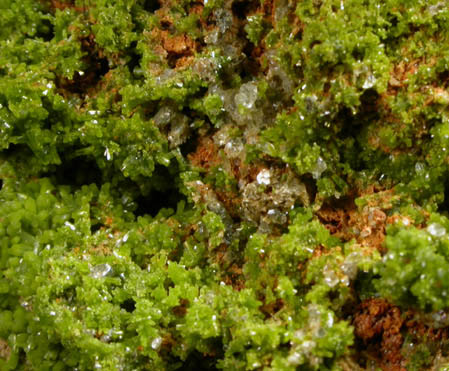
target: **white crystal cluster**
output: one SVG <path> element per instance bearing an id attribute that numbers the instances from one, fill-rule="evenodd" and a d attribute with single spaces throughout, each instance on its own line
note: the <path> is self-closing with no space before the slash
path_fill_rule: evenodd
<path id="1" fill-rule="evenodd" d="M 241 182 L 239 184 L 242 195 L 242 208 L 244 219 L 257 223 L 261 232 L 270 232 L 272 225 L 281 225 L 287 223 L 288 213 L 297 203 L 303 205 L 309 203 L 309 197 L 305 185 L 296 177 L 292 171 L 274 167 L 269 169 L 265 168 L 260 169 L 255 180 L 247 183 Z"/>
<path id="2" fill-rule="evenodd" d="M 171 148 L 175 148 L 185 142 L 188 136 L 190 131 L 189 124 L 189 120 L 186 116 L 182 114 L 174 107 L 170 105 L 163 105 L 157 112 L 153 119 L 155 123 L 161 131 L 167 133 L 167 138 L 169 142 Z"/>
<path id="3" fill-rule="evenodd" d="M 298 366 L 308 362 L 313 367 L 321 364 L 321 358 L 315 355 L 315 349 L 318 345 L 319 339 L 323 338 L 334 325 L 336 323 L 333 312 L 321 306 L 314 304 L 309 304 L 307 308 L 309 315 L 307 325 L 303 328 L 296 330 L 293 334 L 291 342 L 291 348 L 287 359 L 289 364 L 293 366 Z"/>

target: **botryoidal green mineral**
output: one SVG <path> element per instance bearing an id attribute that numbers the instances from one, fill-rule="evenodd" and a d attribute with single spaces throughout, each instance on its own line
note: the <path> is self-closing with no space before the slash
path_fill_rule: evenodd
<path id="1" fill-rule="evenodd" d="M 437 0 L 0 0 L 0 370 L 19 370 L 397 370 L 449 370 L 449 2 Z"/>

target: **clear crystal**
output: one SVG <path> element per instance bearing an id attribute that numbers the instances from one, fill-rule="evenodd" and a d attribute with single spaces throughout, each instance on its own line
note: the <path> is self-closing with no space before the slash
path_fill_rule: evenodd
<path id="1" fill-rule="evenodd" d="M 91 277 L 98 279 L 102 278 L 108 275 L 112 271 L 112 267 L 108 264 L 106 263 L 104 264 L 100 264 L 95 266 L 91 268 Z"/>
<path id="2" fill-rule="evenodd" d="M 348 276 L 350 280 L 356 277 L 358 269 L 358 262 L 360 261 L 361 257 L 359 253 L 357 252 L 352 252 L 346 257 L 344 262 L 342 263 L 340 267 L 344 274 Z"/>
<path id="3" fill-rule="evenodd" d="M 373 87 L 376 82 L 376 80 L 375 76 L 371 73 L 369 73 L 364 82 L 362 87 L 364 88 L 362 89 L 369 89 Z"/>
<path id="4" fill-rule="evenodd" d="M 441 237 L 445 235 L 446 233 L 446 231 L 444 227 L 437 223 L 432 223 L 427 227 L 427 231 L 433 236 L 437 237 Z"/>
<path id="5" fill-rule="evenodd" d="M 421 173 L 424 169 L 424 165 L 422 163 L 418 162 L 415 165 L 415 169 L 416 173 Z"/>
<path id="6" fill-rule="evenodd" d="M 215 29 L 210 32 L 210 33 L 205 36 L 204 41 L 208 44 L 217 44 L 219 37 L 219 30 L 217 29 Z"/>
<path id="7" fill-rule="evenodd" d="M 111 155 L 109 149 L 106 147 L 104 154 L 104 155 L 108 161 L 111 160 Z"/>
<path id="8" fill-rule="evenodd" d="M 271 181 L 270 180 L 271 174 L 269 170 L 265 169 L 264 169 L 260 171 L 257 176 L 257 182 L 260 184 L 266 185 L 270 185 Z"/>
<path id="9" fill-rule="evenodd" d="M 312 175 L 314 179 L 318 179 L 320 178 L 322 173 L 327 169 L 327 165 L 325 161 L 320 157 L 318 157 L 316 164 L 314 168 L 311 172 Z"/>
<path id="10" fill-rule="evenodd" d="M 240 87 L 239 92 L 235 96 L 234 100 L 237 107 L 241 105 L 245 108 L 251 110 L 255 108 L 255 103 L 257 99 L 258 94 L 258 90 L 256 82 L 250 82 L 245 84 Z"/>
<path id="11" fill-rule="evenodd" d="M 336 286 L 339 282 L 339 279 L 333 269 L 326 265 L 324 268 L 324 273 L 323 271 L 324 279 L 325 283 L 330 287 L 332 288 Z"/>
<path id="12" fill-rule="evenodd" d="M 168 124 L 171 120 L 174 114 L 173 109 L 167 106 L 164 106 L 157 112 L 153 119 L 158 126 L 164 126 Z"/>
<path id="13" fill-rule="evenodd" d="M 304 356 L 300 353 L 295 351 L 288 356 L 287 360 L 289 364 L 294 365 L 299 365 L 304 360 Z"/>
<path id="14" fill-rule="evenodd" d="M 233 21 L 233 17 L 232 13 L 228 10 L 223 8 L 219 8 L 214 11 L 215 19 L 216 17 L 216 23 L 220 32 L 220 33 L 224 34 L 232 25 Z"/>
<path id="15" fill-rule="evenodd" d="M 157 337 L 152 341 L 151 346 L 151 347 L 154 351 L 155 350 L 159 349 L 162 343 L 162 339 L 161 337 Z"/>
<path id="16" fill-rule="evenodd" d="M 228 158 L 238 158 L 242 156 L 242 152 L 244 151 L 244 146 L 241 140 L 239 139 L 233 139 L 226 143 L 224 150 Z"/>
<path id="17" fill-rule="evenodd" d="M 172 121 L 170 128 L 170 131 L 167 138 L 170 143 L 171 148 L 177 147 L 178 146 L 184 142 L 186 138 L 189 131 L 189 128 L 187 122 L 184 117 L 178 118 Z"/>

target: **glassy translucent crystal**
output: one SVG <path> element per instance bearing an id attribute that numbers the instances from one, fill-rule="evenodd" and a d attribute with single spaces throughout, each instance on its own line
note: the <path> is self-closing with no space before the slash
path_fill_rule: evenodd
<path id="1" fill-rule="evenodd" d="M 174 113 L 173 108 L 172 108 L 168 106 L 162 106 L 156 114 L 153 119 L 158 126 L 164 126 L 169 123 L 174 115 Z"/>
<path id="2" fill-rule="evenodd" d="M 376 78 L 375 77 L 371 72 L 366 78 L 363 83 L 362 87 L 364 88 L 362 89 L 369 89 L 373 87 L 376 82 Z"/>
<path id="3" fill-rule="evenodd" d="M 446 233 L 446 231 L 444 227 L 437 223 L 433 223 L 429 225 L 428 224 L 427 230 L 431 235 L 437 237 L 441 237 L 445 235 Z"/>
<path id="4" fill-rule="evenodd" d="M 100 264 L 95 266 L 91 268 L 91 277 L 98 279 L 102 278 L 106 276 L 111 273 L 112 269 L 112 268 L 109 264 L 105 263 L 106 264 Z"/>
<path id="5" fill-rule="evenodd" d="M 318 157 L 316 164 L 311 173 L 314 179 L 318 179 L 320 178 L 322 173 L 327 169 L 327 165 L 325 161 L 320 157 Z"/>
<path id="6" fill-rule="evenodd" d="M 243 84 L 240 88 L 234 99 L 237 107 L 241 105 L 245 108 L 251 110 L 255 108 L 255 103 L 257 99 L 258 94 L 258 90 L 256 82 L 248 82 L 250 83 Z"/>
<path id="7" fill-rule="evenodd" d="M 162 343 L 162 338 L 160 337 L 156 337 L 151 343 L 151 347 L 154 351 L 155 350 L 159 349 Z"/>
<path id="8" fill-rule="evenodd" d="M 232 25 L 233 17 L 232 13 L 229 10 L 220 8 L 214 11 L 214 14 L 216 18 L 216 22 L 220 33 L 224 34 Z"/>
<path id="9" fill-rule="evenodd" d="M 237 158 L 241 157 L 243 152 L 244 152 L 244 147 L 243 142 L 239 139 L 232 139 L 225 144 L 224 150 L 226 154 L 229 158 Z"/>
<path id="10" fill-rule="evenodd" d="M 323 274 L 324 276 L 324 280 L 327 285 L 332 288 L 336 286 L 339 282 L 339 279 L 336 274 L 334 270 L 330 267 L 326 265 L 324 268 Z"/>
<path id="11" fill-rule="evenodd" d="M 350 278 L 348 279 L 353 279 L 356 277 L 358 269 L 357 265 L 360 260 L 361 257 L 359 252 L 352 252 L 346 257 L 344 261 L 341 265 L 340 267 L 344 274 L 345 274 Z"/>
<path id="12" fill-rule="evenodd" d="M 296 351 L 295 351 L 288 356 L 287 360 L 289 364 L 293 365 L 297 365 L 301 364 L 304 360 L 304 356 L 300 353 Z"/>
<path id="13" fill-rule="evenodd" d="M 178 114 L 177 116 L 171 123 L 169 132 L 167 138 L 169 142 L 171 147 L 177 147 L 185 141 L 188 134 L 189 130 L 188 124 L 186 118 Z"/>
<path id="14" fill-rule="evenodd" d="M 258 174 L 256 179 L 259 184 L 268 185 L 271 183 L 270 179 L 271 175 L 270 171 L 266 169 L 262 169 Z"/>

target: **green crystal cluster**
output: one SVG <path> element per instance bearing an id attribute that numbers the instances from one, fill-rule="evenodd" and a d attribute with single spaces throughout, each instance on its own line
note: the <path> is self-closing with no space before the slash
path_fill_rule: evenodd
<path id="1" fill-rule="evenodd" d="M 449 2 L 442 0 L 0 0 L 0 370 L 276 370 L 449 369 L 449 264 Z M 384 301 L 439 337 L 437 342 L 403 324 L 396 331 L 396 354 L 388 355 L 362 320 L 360 305 L 373 299 Z M 382 336 L 393 331 L 383 325 Z"/>

